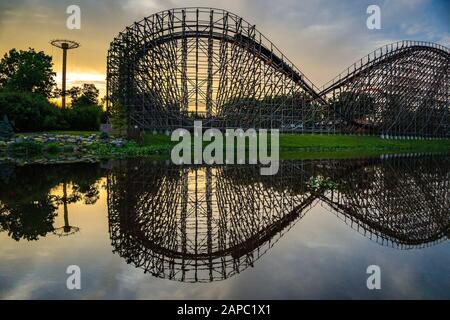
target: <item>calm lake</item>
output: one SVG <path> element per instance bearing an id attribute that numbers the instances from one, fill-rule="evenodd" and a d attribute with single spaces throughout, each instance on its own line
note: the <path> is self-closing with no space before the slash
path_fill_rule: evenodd
<path id="1" fill-rule="evenodd" d="M 287 160 L 281 162 L 278 175 L 261 177 L 258 165 L 210 166 L 176 166 L 167 161 L 153 161 L 142 159 L 59 165 L 18 165 L 0 162 L 0 298 L 7 299 L 240 299 L 321 299 L 450 298 L 450 156 L 409 155 L 346 160 Z M 67 290 L 67 268 L 75 264 L 81 269 L 81 290 Z M 372 265 L 380 266 L 381 289 L 369 290 L 367 268 Z"/>

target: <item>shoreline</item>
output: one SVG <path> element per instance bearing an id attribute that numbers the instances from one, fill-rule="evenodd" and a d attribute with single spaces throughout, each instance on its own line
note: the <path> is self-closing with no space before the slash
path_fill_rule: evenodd
<path id="1" fill-rule="evenodd" d="M 120 159 L 138 157 L 145 157 L 164 160 L 170 159 L 170 151 L 178 142 L 172 142 L 167 135 L 161 135 L 146 134 L 141 145 L 135 142 L 113 137 L 106 140 L 100 140 L 99 133 L 91 132 L 49 132 L 41 133 L 19 134 L 14 140 L 7 142 L 0 142 L 0 161 L 12 161 L 18 163 L 67 163 L 93 161 L 98 161 L 104 159 Z M 280 134 L 280 159 L 292 160 L 297 159 L 321 159 L 374 157 L 393 154 L 428 154 L 432 153 L 441 154 L 450 153 L 450 139 L 414 140 L 389 140 L 371 136 L 343 135 Z"/>

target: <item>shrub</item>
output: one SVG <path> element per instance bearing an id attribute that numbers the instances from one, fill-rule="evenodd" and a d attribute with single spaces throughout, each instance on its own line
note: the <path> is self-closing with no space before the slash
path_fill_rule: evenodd
<path id="1" fill-rule="evenodd" d="M 66 120 L 72 130 L 98 130 L 100 125 L 101 120 L 103 115 L 103 111 L 101 107 L 97 105 L 76 105 L 71 109 L 66 110 Z"/>
<path id="2" fill-rule="evenodd" d="M 2 90 L 4 91 L 0 91 L 0 115 L 7 115 L 15 132 L 26 132 L 39 131 L 53 129 L 59 129 L 58 125 L 59 111 L 57 107 L 48 102 L 46 98 L 38 94 L 23 92 L 13 92 Z"/>
<path id="3" fill-rule="evenodd" d="M 107 132 L 101 132 L 99 137 L 100 137 L 101 140 L 105 140 L 109 139 L 109 136 Z"/>
<path id="4" fill-rule="evenodd" d="M 5 139 L 3 140 L 8 140 L 14 137 L 14 132 L 12 127 L 10 123 L 9 122 L 8 118 L 5 114 L 3 120 L 0 120 L 0 140 Z"/>
<path id="5" fill-rule="evenodd" d="M 104 118 L 105 114 L 101 106 L 95 105 L 81 105 L 77 104 L 70 108 L 63 109 L 51 103 L 44 97 L 36 93 L 22 92 L 13 92 L 5 90 L 0 90 L 0 119 L 7 115 L 12 127 L 15 132 L 37 132 L 47 130 L 98 130 L 101 122 Z"/>
<path id="6" fill-rule="evenodd" d="M 115 103 L 111 109 L 110 112 L 110 119 L 114 133 L 119 136 L 126 136 L 127 130 L 127 115 L 126 108 L 120 103 Z"/>
<path id="7" fill-rule="evenodd" d="M 60 148 L 58 144 L 56 143 L 50 143 L 46 145 L 44 149 L 47 153 L 54 154 L 58 153 L 60 150 Z"/>
<path id="8" fill-rule="evenodd" d="M 8 152 L 16 156 L 32 156 L 40 154 L 42 151 L 42 144 L 34 142 L 29 141 L 25 141 L 23 142 L 15 142 L 9 145 Z"/>
<path id="9" fill-rule="evenodd" d="M 64 145 L 63 148 L 63 152 L 70 153 L 74 151 L 74 146 L 70 145 Z"/>

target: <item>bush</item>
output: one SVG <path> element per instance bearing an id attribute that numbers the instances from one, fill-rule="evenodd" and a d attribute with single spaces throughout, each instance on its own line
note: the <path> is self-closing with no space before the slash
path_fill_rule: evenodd
<path id="1" fill-rule="evenodd" d="M 109 139 L 109 136 L 107 132 L 101 132 L 99 137 L 100 137 L 101 140 L 105 140 Z"/>
<path id="2" fill-rule="evenodd" d="M 111 109 L 110 112 L 110 119 L 114 133 L 119 136 L 126 136 L 127 130 L 127 114 L 126 109 L 123 105 L 119 103 L 115 103 Z"/>
<path id="3" fill-rule="evenodd" d="M 63 148 L 63 152 L 68 153 L 70 153 L 74 151 L 74 146 L 70 145 L 64 145 Z"/>
<path id="4" fill-rule="evenodd" d="M 0 140 L 8 140 L 14 137 L 14 132 L 12 127 L 9 122 L 8 118 L 5 114 L 3 120 L 0 120 Z"/>
<path id="5" fill-rule="evenodd" d="M 55 105 L 48 102 L 46 98 L 36 93 L 20 92 L 14 92 L 3 90 L 0 93 L 0 120 L 6 114 L 15 132 L 36 132 L 48 130 L 98 130 L 105 113 L 100 105 L 75 105 L 71 108 L 62 109 Z"/>
<path id="6" fill-rule="evenodd" d="M 44 149 L 47 153 L 54 154 L 58 153 L 60 150 L 60 148 L 58 144 L 56 143 L 50 143 L 46 145 Z"/>
<path id="7" fill-rule="evenodd" d="M 8 152 L 16 156 L 33 156 L 42 153 L 42 144 L 34 142 L 26 141 L 22 142 L 15 142 L 9 145 Z"/>
<path id="8" fill-rule="evenodd" d="M 7 115 L 15 132 L 28 132 L 55 129 L 60 129 L 58 125 L 59 119 L 59 111 L 57 107 L 48 102 L 46 98 L 40 95 L 26 92 L 12 92 L 2 90 L 4 91 L 0 91 L 0 116 Z"/>
<path id="9" fill-rule="evenodd" d="M 71 109 L 64 110 L 65 112 L 66 120 L 72 130 L 98 130 L 100 125 L 103 114 L 103 111 L 101 107 L 97 105 L 76 105 Z"/>

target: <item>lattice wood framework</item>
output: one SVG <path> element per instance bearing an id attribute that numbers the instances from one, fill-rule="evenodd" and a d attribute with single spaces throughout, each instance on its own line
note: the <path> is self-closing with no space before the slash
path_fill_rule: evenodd
<path id="1" fill-rule="evenodd" d="M 291 227 L 292 223 L 305 214 L 315 198 L 306 192 L 302 193 L 289 192 L 291 198 L 287 202 L 286 191 L 282 189 L 277 189 L 276 185 L 288 185 L 293 183 L 294 178 L 286 175 L 281 179 L 290 179 L 291 182 L 268 183 L 271 187 L 254 184 L 249 188 L 243 184 L 233 185 L 234 175 L 253 176 L 256 172 L 249 168 L 231 167 L 175 167 L 145 166 L 145 170 L 139 162 L 131 162 L 109 177 L 108 191 L 110 235 L 116 252 L 137 266 L 156 276 L 187 282 L 205 282 L 226 279 L 252 265 L 278 240 L 272 237 L 278 233 L 282 234 Z"/>
<path id="2" fill-rule="evenodd" d="M 230 128 L 274 128 L 290 132 L 345 133 L 375 134 L 387 137 L 425 138 L 438 137 L 450 137 L 450 49 L 436 44 L 417 41 L 401 41 L 384 46 L 361 59 L 331 81 L 319 89 L 285 57 L 283 53 L 251 24 L 238 16 L 225 10 L 208 8 L 179 8 L 156 13 L 128 27 L 113 40 L 108 52 L 107 77 L 108 110 L 126 109 L 128 127 L 152 131 L 172 130 L 179 127 L 190 128 L 195 120 L 203 120 L 203 127 Z"/>
<path id="3" fill-rule="evenodd" d="M 112 43 L 108 55 L 108 88 L 112 108 L 118 105 L 125 106 L 129 116 L 129 125 L 149 130 L 162 130 L 192 126 L 194 118 L 203 120 L 203 126 L 226 127 L 235 127 L 303 129 L 315 122 L 314 116 L 322 116 L 323 106 L 312 101 L 321 101 L 313 84 L 266 38 L 251 24 L 234 14 L 220 9 L 200 8 L 185 8 L 164 11 L 150 16 L 125 29 Z"/>
<path id="4" fill-rule="evenodd" d="M 450 137 L 450 50 L 443 46 L 432 43 L 419 41 L 400 41 L 377 49 L 348 68 L 335 78 L 322 87 L 320 94 L 328 99 L 330 107 L 335 111 L 335 127 L 338 132 L 375 134 L 390 137 Z"/>
<path id="5" fill-rule="evenodd" d="M 433 245 L 450 237 L 450 163 L 448 157 L 425 157 L 421 158 L 403 158 L 359 160 L 282 161 L 279 174 L 272 176 L 260 176 L 258 166 L 192 166 L 152 165 L 144 160 L 130 160 L 115 167 L 108 177 L 108 195 L 109 229 L 114 251 L 131 263 L 158 277 L 187 282 L 206 282 L 226 279 L 253 265 L 264 254 L 298 221 L 315 205 L 319 203 L 346 222 L 349 226 L 378 243 L 402 249 L 418 248 Z"/>
<path id="6" fill-rule="evenodd" d="M 345 176 L 336 176 L 334 181 L 338 187 L 335 193 L 328 191 L 320 195 L 321 203 L 354 229 L 374 241 L 382 245 L 403 249 L 416 249 L 434 245 L 450 238 L 450 159 L 446 156 L 426 156 L 424 157 L 393 157 L 385 161 L 373 160 L 360 167 L 356 167 Z"/>

